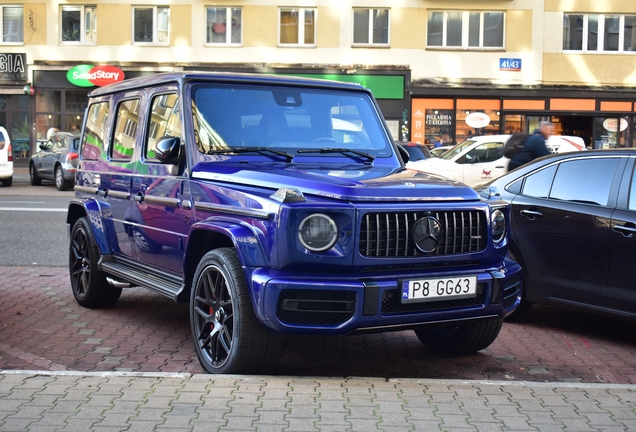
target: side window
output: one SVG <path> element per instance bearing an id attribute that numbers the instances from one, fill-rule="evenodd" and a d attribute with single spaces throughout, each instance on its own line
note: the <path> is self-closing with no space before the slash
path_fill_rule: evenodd
<path id="1" fill-rule="evenodd" d="M 179 111 L 178 95 L 175 93 L 170 93 L 153 96 L 151 104 L 151 112 L 146 139 L 145 150 L 144 155 L 146 159 L 156 159 L 154 149 L 157 141 L 163 137 L 181 137 L 181 121 Z"/>
<path id="2" fill-rule="evenodd" d="M 631 210 L 636 210 L 636 171 L 635 169 L 632 173 L 632 179 L 630 187 L 629 199 L 628 208 Z"/>
<path id="3" fill-rule="evenodd" d="M 546 198 L 549 196 L 550 190 L 556 169 L 556 164 L 534 173 L 526 178 L 522 190 L 522 194 L 525 195 L 537 198 Z"/>
<path id="4" fill-rule="evenodd" d="M 495 142 L 491 142 L 480 145 L 468 153 L 466 155 L 466 163 L 479 163 L 492 162 L 497 160 L 501 158 L 503 149 L 503 143 Z"/>
<path id="5" fill-rule="evenodd" d="M 82 146 L 82 158 L 88 160 L 95 160 L 99 159 L 101 153 L 104 148 L 105 132 L 110 106 L 109 102 L 93 103 L 89 106 Z"/>
<path id="6" fill-rule="evenodd" d="M 138 127 L 140 102 L 139 98 L 119 102 L 117 108 L 115 122 L 115 129 L 113 133 L 113 140 L 110 152 L 110 157 L 117 160 L 128 161 L 132 159 Z"/>
<path id="7" fill-rule="evenodd" d="M 610 190 L 614 176 L 620 160 L 619 158 L 598 158 L 594 159 L 590 158 L 565 162 L 561 163 L 556 174 L 550 194 L 550 198 L 560 200 L 592 204 L 605 206 L 608 202 Z"/>

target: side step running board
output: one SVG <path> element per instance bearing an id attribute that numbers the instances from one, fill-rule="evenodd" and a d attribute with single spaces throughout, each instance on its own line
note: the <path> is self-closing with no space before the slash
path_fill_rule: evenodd
<path id="1" fill-rule="evenodd" d="M 174 301 L 178 301 L 178 295 L 182 292 L 184 287 L 181 278 L 169 274 L 157 272 L 155 269 L 147 269 L 141 268 L 135 265 L 133 266 L 119 260 L 109 262 L 101 261 L 100 266 L 101 270 L 118 279 L 128 281 L 135 285 L 147 288 L 159 294 L 170 298 Z M 119 284 L 125 284 L 118 281 L 113 281 Z"/>

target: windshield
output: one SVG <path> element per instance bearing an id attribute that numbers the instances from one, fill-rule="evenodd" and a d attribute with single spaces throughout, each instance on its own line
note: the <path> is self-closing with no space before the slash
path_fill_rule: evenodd
<path id="1" fill-rule="evenodd" d="M 476 140 L 467 140 L 453 147 L 441 155 L 440 156 L 441 159 L 444 159 L 449 160 L 454 159 L 456 155 L 460 154 L 465 149 L 471 146 L 475 141 Z"/>
<path id="2" fill-rule="evenodd" d="M 192 108 L 197 148 L 202 153 L 211 154 L 246 147 L 262 149 L 274 149 L 295 155 L 312 155 L 317 153 L 298 150 L 347 149 L 365 153 L 373 157 L 388 157 L 392 154 L 391 145 L 371 98 L 365 94 L 354 92 L 286 87 L 251 86 L 222 84 L 204 85 L 193 86 Z M 318 153 L 325 156 L 342 157 L 342 151 L 324 152 Z"/>

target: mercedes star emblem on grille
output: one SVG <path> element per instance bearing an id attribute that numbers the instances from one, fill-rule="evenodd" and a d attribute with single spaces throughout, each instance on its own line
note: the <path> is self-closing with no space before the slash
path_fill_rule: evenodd
<path id="1" fill-rule="evenodd" d="M 435 251 L 442 241 L 442 230 L 441 223 L 436 218 L 429 216 L 420 219 L 416 222 L 413 228 L 413 240 L 417 248 L 421 251 L 427 253 Z"/>

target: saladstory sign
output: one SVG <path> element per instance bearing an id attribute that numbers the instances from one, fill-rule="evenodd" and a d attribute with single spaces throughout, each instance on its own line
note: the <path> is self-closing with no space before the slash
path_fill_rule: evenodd
<path id="1" fill-rule="evenodd" d="M 77 86 L 84 87 L 102 86 L 124 80 L 125 75 L 123 71 L 115 66 L 103 65 L 93 66 L 95 65 L 82 64 L 74 67 L 69 70 L 66 75 L 69 82 Z"/>

